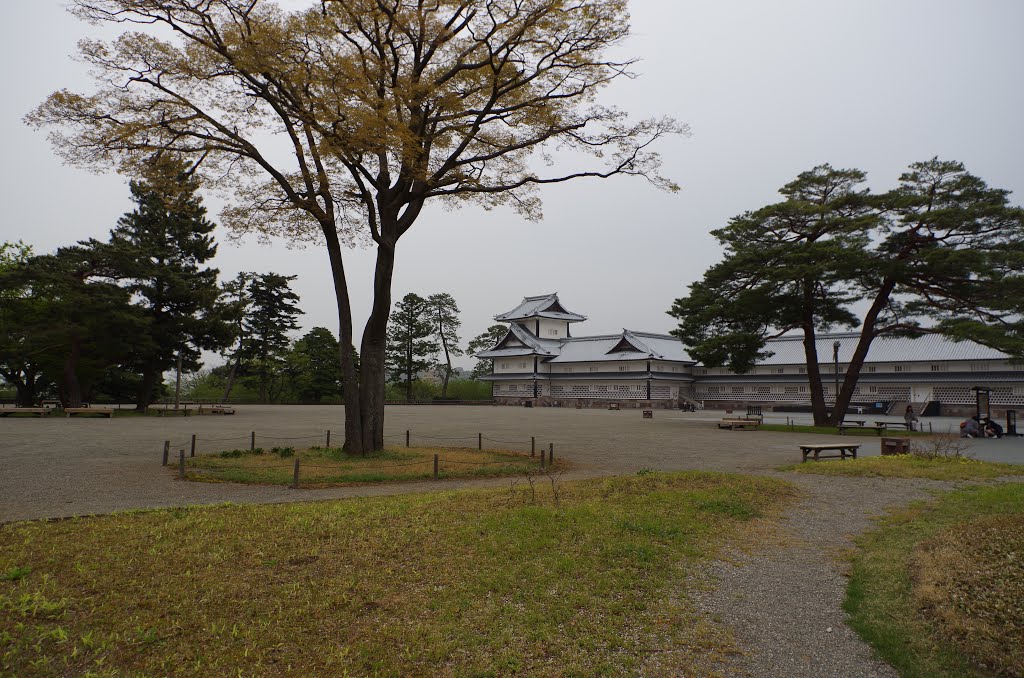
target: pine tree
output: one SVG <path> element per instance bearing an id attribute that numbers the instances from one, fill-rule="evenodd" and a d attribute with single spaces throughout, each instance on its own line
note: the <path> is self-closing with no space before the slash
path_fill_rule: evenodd
<path id="1" fill-rule="evenodd" d="M 458 344 L 460 340 L 458 334 L 461 324 L 458 305 L 452 296 L 448 293 L 438 293 L 429 296 L 426 300 L 427 307 L 433 326 L 433 340 L 440 345 L 443 356 L 443 362 L 438 361 L 437 365 L 442 375 L 442 398 L 446 398 L 449 381 L 453 372 L 452 363 L 452 357 L 462 355 L 462 351 Z"/>
<path id="2" fill-rule="evenodd" d="M 396 305 L 390 316 L 386 357 L 389 380 L 395 383 L 405 383 L 407 401 L 413 400 L 412 385 L 418 374 L 431 367 L 433 357 L 440 348 L 433 338 L 434 326 L 426 300 L 411 292 L 402 298 Z"/>
<path id="3" fill-rule="evenodd" d="M 504 325 L 496 324 L 490 326 L 488 329 L 471 340 L 467 346 L 467 352 L 471 355 L 475 355 L 483 351 L 489 350 L 499 341 L 503 338 L 508 331 L 508 327 Z M 488 359 L 478 359 L 472 371 L 471 375 L 473 379 L 477 379 L 492 372 L 492 360 Z"/>
<path id="4" fill-rule="evenodd" d="M 227 319 L 228 308 L 221 302 L 216 269 L 202 266 L 217 253 L 212 234 L 215 225 L 206 218 L 206 210 L 198 194 L 199 184 L 182 162 L 158 156 L 149 163 L 145 178 L 129 183 L 135 210 L 123 216 L 111 233 L 110 243 L 102 246 L 112 268 L 111 275 L 121 278 L 148 320 L 145 330 L 137 337 L 127 364 L 141 375 L 136 404 L 139 410 L 145 409 L 163 372 L 174 367 L 180 355 L 183 370 L 190 371 L 200 368 L 201 350 L 216 350 L 231 338 L 231 326 Z"/>
<path id="5" fill-rule="evenodd" d="M 245 295 L 247 307 L 243 322 L 244 339 L 242 343 L 241 358 L 244 369 L 256 382 L 261 402 L 269 402 L 275 399 L 281 383 L 280 377 L 290 342 L 288 334 L 298 328 L 297 317 L 303 313 L 298 307 L 299 296 L 291 290 L 290 284 L 297 276 L 286 276 L 274 273 L 252 274 Z"/>

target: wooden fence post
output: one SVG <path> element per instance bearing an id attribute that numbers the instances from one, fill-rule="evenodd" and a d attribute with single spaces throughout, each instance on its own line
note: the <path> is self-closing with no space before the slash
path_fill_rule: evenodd
<path id="1" fill-rule="evenodd" d="M 299 489 L 300 462 L 300 458 L 296 456 L 294 460 L 293 482 L 292 487 L 294 489 Z"/>
<path id="2" fill-rule="evenodd" d="M 256 435 L 255 431 L 252 431 L 251 434 L 250 451 L 254 451 L 255 449 L 255 443 Z"/>
<path id="3" fill-rule="evenodd" d="M 433 476 L 436 481 L 439 476 L 439 456 L 436 452 L 433 457 Z"/>
<path id="4" fill-rule="evenodd" d="M 406 430 L 406 448 L 410 447 L 410 430 Z"/>
<path id="5" fill-rule="evenodd" d="M 169 453 L 170 441 L 166 440 L 163 447 L 162 462 L 162 466 L 167 466 L 168 464 Z"/>
<path id="6" fill-rule="evenodd" d="M 330 447 L 331 431 L 328 429 L 326 433 L 326 447 L 328 448 Z"/>
<path id="7" fill-rule="evenodd" d="M 549 465 L 553 463 L 553 443 L 549 443 L 548 461 Z"/>
<path id="8" fill-rule="evenodd" d="M 196 447 L 196 434 L 192 434 L 191 439 L 191 451 L 190 455 L 191 457 L 195 457 Z"/>
<path id="9" fill-rule="evenodd" d="M 531 449 L 530 456 L 533 457 L 535 456 L 535 437 L 531 435 Z"/>
<path id="10" fill-rule="evenodd" d="M 182 447 L 179 452 L 179 479 L 184 480 L 185 476 L 185 451 Z"/>
<path id="11" fill-rule="evenodd" d="M 482 433 L 478 433 L 478 450 L 482 450 Z"/>
<path id="12" fill-rule="evenodd" d="M 540 453 L 540 465 L 541 469 L 545 469 L 545 451 L 542 447 Z"/>

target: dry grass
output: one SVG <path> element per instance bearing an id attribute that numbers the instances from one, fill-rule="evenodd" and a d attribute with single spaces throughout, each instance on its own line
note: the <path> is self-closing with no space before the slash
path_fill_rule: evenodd
<path id="1" fill-rule="evenodd" d="M 880 528 L 858 539 L 860 550 L 854 555 L 846 603 L 852 627 L 904 676 L 919 677 L 992 675 L 997 668 L 1008 669 L 1008 675 L 1021 675 L 1021 580 L 1022 522 L 1024 518 L 1024 484 L 1009 483 L 990 486 L 976 486 L 945 494 L 935 501 L 918 503 L 882 521 Z"/>
<path id="2" fill-rule="evenodd" d="M 245 675 L 602 675 L 632 673 L 706 674 L 730 649 L 727 632 L 695 611 L 686 594 L 702 564 L 758 516 L 774 513 L 792 497 L 790 485 L 774 479 L 703 473 L 649 474 L 569 483 L 517 484 L 505 490 L 470 491 L 267 506 L 233 506 L 161 510 L 46 523 L 20 523 L 0 527 L 0 607 L 0 672 L 19 676 L 84 674 Z"/>
<path id="3" fill-rule="evenodd" d="M 866 457 L 837 461 L 801 463 L 783 466 L 780 470 L 809 474 L 836 476 L 909 478 L 920 478 L 949 481 L 979 479 L 991 479 L 1006 476 L 1024 475 L 1024 465 L 987 462 L 964 457 L 926 457 L 912 454 Z"/>
<path id="4" fill-rule="evenodd" d="M 924 616 L 934 621 L 937 631 L 977 665 L 1001 675 L 1024 676 L 1024 538 L 1024 514 L 988 517 L 956 525 L 929 539 L 916 549 L 913 565 L 915 573 L 914 590 L 915 599 Z"/>
<path id="5" fill-rule="evenodd" d="M 339 448 L 314 447 L 296 450 L 290 447 L 250 450 L 233 450 L 186 459 L 186 479 L 199 481 L 289 485 L 293 482 L 294 458 L 300 459 L 300 484 L 304 487 L 323 487 L 388 482 L 412 481 L 433 478 L 434 454 L 439 456 L 439 478 L 473 478 L 523 475 L 540 472 L 540 457 L 520 452 L 441 447 L 391 448 L 366 456 L 349 456 Z M 566 463 L 556 457 L 556 463 L 547 469 L 556 473 L 566 470 Z M 172 465 L 171 470 L 177 473 L 177 467 Z"/>

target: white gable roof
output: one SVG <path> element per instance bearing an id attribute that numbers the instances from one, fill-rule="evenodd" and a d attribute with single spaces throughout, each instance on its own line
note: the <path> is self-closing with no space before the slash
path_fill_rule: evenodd
<path id="1" fill-rule="evenodd" d="M 508 312 L 497 315 L 493 318 L 500 322 L 508 322 L 537 317 L 548 318 L 575 322 L 585 320 L 585 316 L 569 312 L 560 304 L 557 293 L 524 298 L 520 305 Z"/>

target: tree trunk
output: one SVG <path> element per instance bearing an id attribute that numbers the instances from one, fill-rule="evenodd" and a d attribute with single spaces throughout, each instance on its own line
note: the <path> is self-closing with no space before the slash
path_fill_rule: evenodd
<path id="1" fill-rule="evenodd" d="M 31 407 L 35 406 L 37 397 L 35 376 L 34 369 L 30 367 L 6 370 L 0 370 L 0 375 L 9 383 L 15 386 L 16 391 L 15 402 L 18 407 Z"/>
<path id="2" fill-rule="evenodd" d="M 143 371 L 140 387 L 137 393 L 136 411 L 145 412 L 151 402 L 151 395 L 157 379 L 160 374 L 155 368 L 147 367 Z"/>
<path id="3" fill-rule="evenodd" d="M 233 360 L 230 364 L 229 372 L 227 376 L 227 382 L 222 400 L 226 402 L 229 398 L 235 382 L 238 368 L 239 367 L 241 350 L 239 350 L 235 355 Z"/>
<path id="4" fill-rule="evenodd" d="M 66 358 L 63 368 L 63 379 L 60 387 L 62 404 L 63 408 L 82 406 L 82 390 L 77 374 L 78 365 L 81 355 L 81 348 L 79 342 L 73 338 L 71 345 L 71 349 Z"/>
<path id="5" fill-rule="evenodd" d="M 858 343 L 845 374 L 842 389 L 838 395 L 833 418 L 836 425 L 844 419 L 847 412 L 865 360 L 871 344 L 876 336 L 877 322 L 878 317 L 887 305 L 892 292 L 895 286 L 895 280 L 886 279 L 876 294 L 871 306 L 864 319 Z"/>
<path id="6" fill-rule="evenodd" d="M 358 374 L 353 356 L 354 350 L 352 317 L 346 278 L 339 239 L 333 220 L 326 220 L 320 224 L 326 240 L 338 310 L 339 328 L 339 354 L 342 371 L 342 379 L 345 416 L 344 420 L 345 434 L 343 449 L 350 454 L 364 454 L 362 431 L 363 414 L 362 410 L 363 404 L 360 391 L 361 374 L 367 370 L 366 363 L 368 357 L 361 357 L 361 365 Z M 383 440 L 383 422 L 381 421 L 381 440 Z M 383 403 L 383 391 L 380 402 Z M 382 367 L 379 374 L 383 375 Z"/>
<path id="7" fill-rule="evenodd" d="M 387 328 L 391 306 L 391 287 L 395 257 L 395 243 L 382 237 L 382 242 L 378 244 L 374 284 L 374 295 L 372 309 L 363 333 L 359 393 L 362 417 L 361 428 L 363 452 L 383 449 L 385 356 Z M 381 228 L 384 233 L 394 232 L 394 228 Z"/>
<path id="8" fill-rule="evenodd" d="M 447 338 L 445 334 L 441 316 L 440 309 L 438 309 L 438 332 L 441 339 L 446 361 L 446 368 L 444 374 L 442 386 L 442 399 L 447 399 L 447 390 L 451 373 L 452 373 L 451 358 L 449 348 L 447 344 Z"/>

